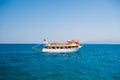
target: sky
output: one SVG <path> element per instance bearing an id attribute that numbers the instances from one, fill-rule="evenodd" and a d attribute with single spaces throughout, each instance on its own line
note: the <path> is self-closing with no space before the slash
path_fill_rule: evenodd
<path id="1" fill-rule="evenodd" d="M 0 43 L 42 43 L 43 39 L 47 39 L 49 43 L 50 42 L 63 42 L 69 39 L 75 39 L 80 40 L 81 43 L 100 43 L 104 44 L 105 43 L 116 44 L 120 44 L 120 0 L 0 0 Z"/>

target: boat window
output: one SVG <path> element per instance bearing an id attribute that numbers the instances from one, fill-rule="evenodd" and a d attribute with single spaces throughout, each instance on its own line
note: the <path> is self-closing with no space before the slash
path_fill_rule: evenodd
<path id="1" fill-rule="evenodd" d="M 50 49 L 49 45 L 48 48 L 49 49 Z"/>
<path id="2" fill-rule="evenodd" d="M 71 48 L 71 46 L 68 46 L 68 48 Z"/>
<path id="3" fill-rule="evenodd" d="M 55 47 L 58 49 L 59 49 L 59 47 Z"/>
<path id="4" fill-rule="evenodd" d="M 67 46 L 64 48 L 69 48 Z"/>
<path id="5" fill-rule="evenodd" d="M 55 49 L 55 47 L 51 47 L 54 49 Z"/>
<path id="6" fill-rule="evenodd" d="M 62 49 L 63 49 L 63 47 L 59 47 Z"/>

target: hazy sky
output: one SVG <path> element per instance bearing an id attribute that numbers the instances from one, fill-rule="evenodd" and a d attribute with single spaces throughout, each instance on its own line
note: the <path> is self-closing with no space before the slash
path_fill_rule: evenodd
<path id="1" fill-rule="evenodd" d="M 49 41 L 56 41 L 61 42 L 65 41 L 69 39 L 78 39 L 83 43 L 120 43 L 120 0 L 0 0 L 0 43 L 41 43 L 44 38 L 45 38 Z"/>

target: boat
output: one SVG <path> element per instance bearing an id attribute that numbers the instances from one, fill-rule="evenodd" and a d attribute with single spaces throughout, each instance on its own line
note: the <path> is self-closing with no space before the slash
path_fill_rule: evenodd
<path id="1" fill-rule="evenodd" d="M 51 43 L 47 42 L 45 38 L 44 41 L 44 49 L 43 47 L 42 52 L 53 53 L 62 53 L 71 52 L 75 52 L 79 50 L 79 48 L 81 48 L 79 40 L 67 40 L 67 43 L 55 43 L 57 42 Z"/>

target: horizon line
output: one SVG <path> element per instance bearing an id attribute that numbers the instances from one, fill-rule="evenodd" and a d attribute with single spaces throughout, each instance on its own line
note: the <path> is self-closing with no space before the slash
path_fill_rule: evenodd
<path id="1" fill-rule="evenodd" d="M 0 43 L 1 44 L 44 44 L 42 43 Z M 83 44 L 120 44 L 120 43 L 80 43 Z"/>

